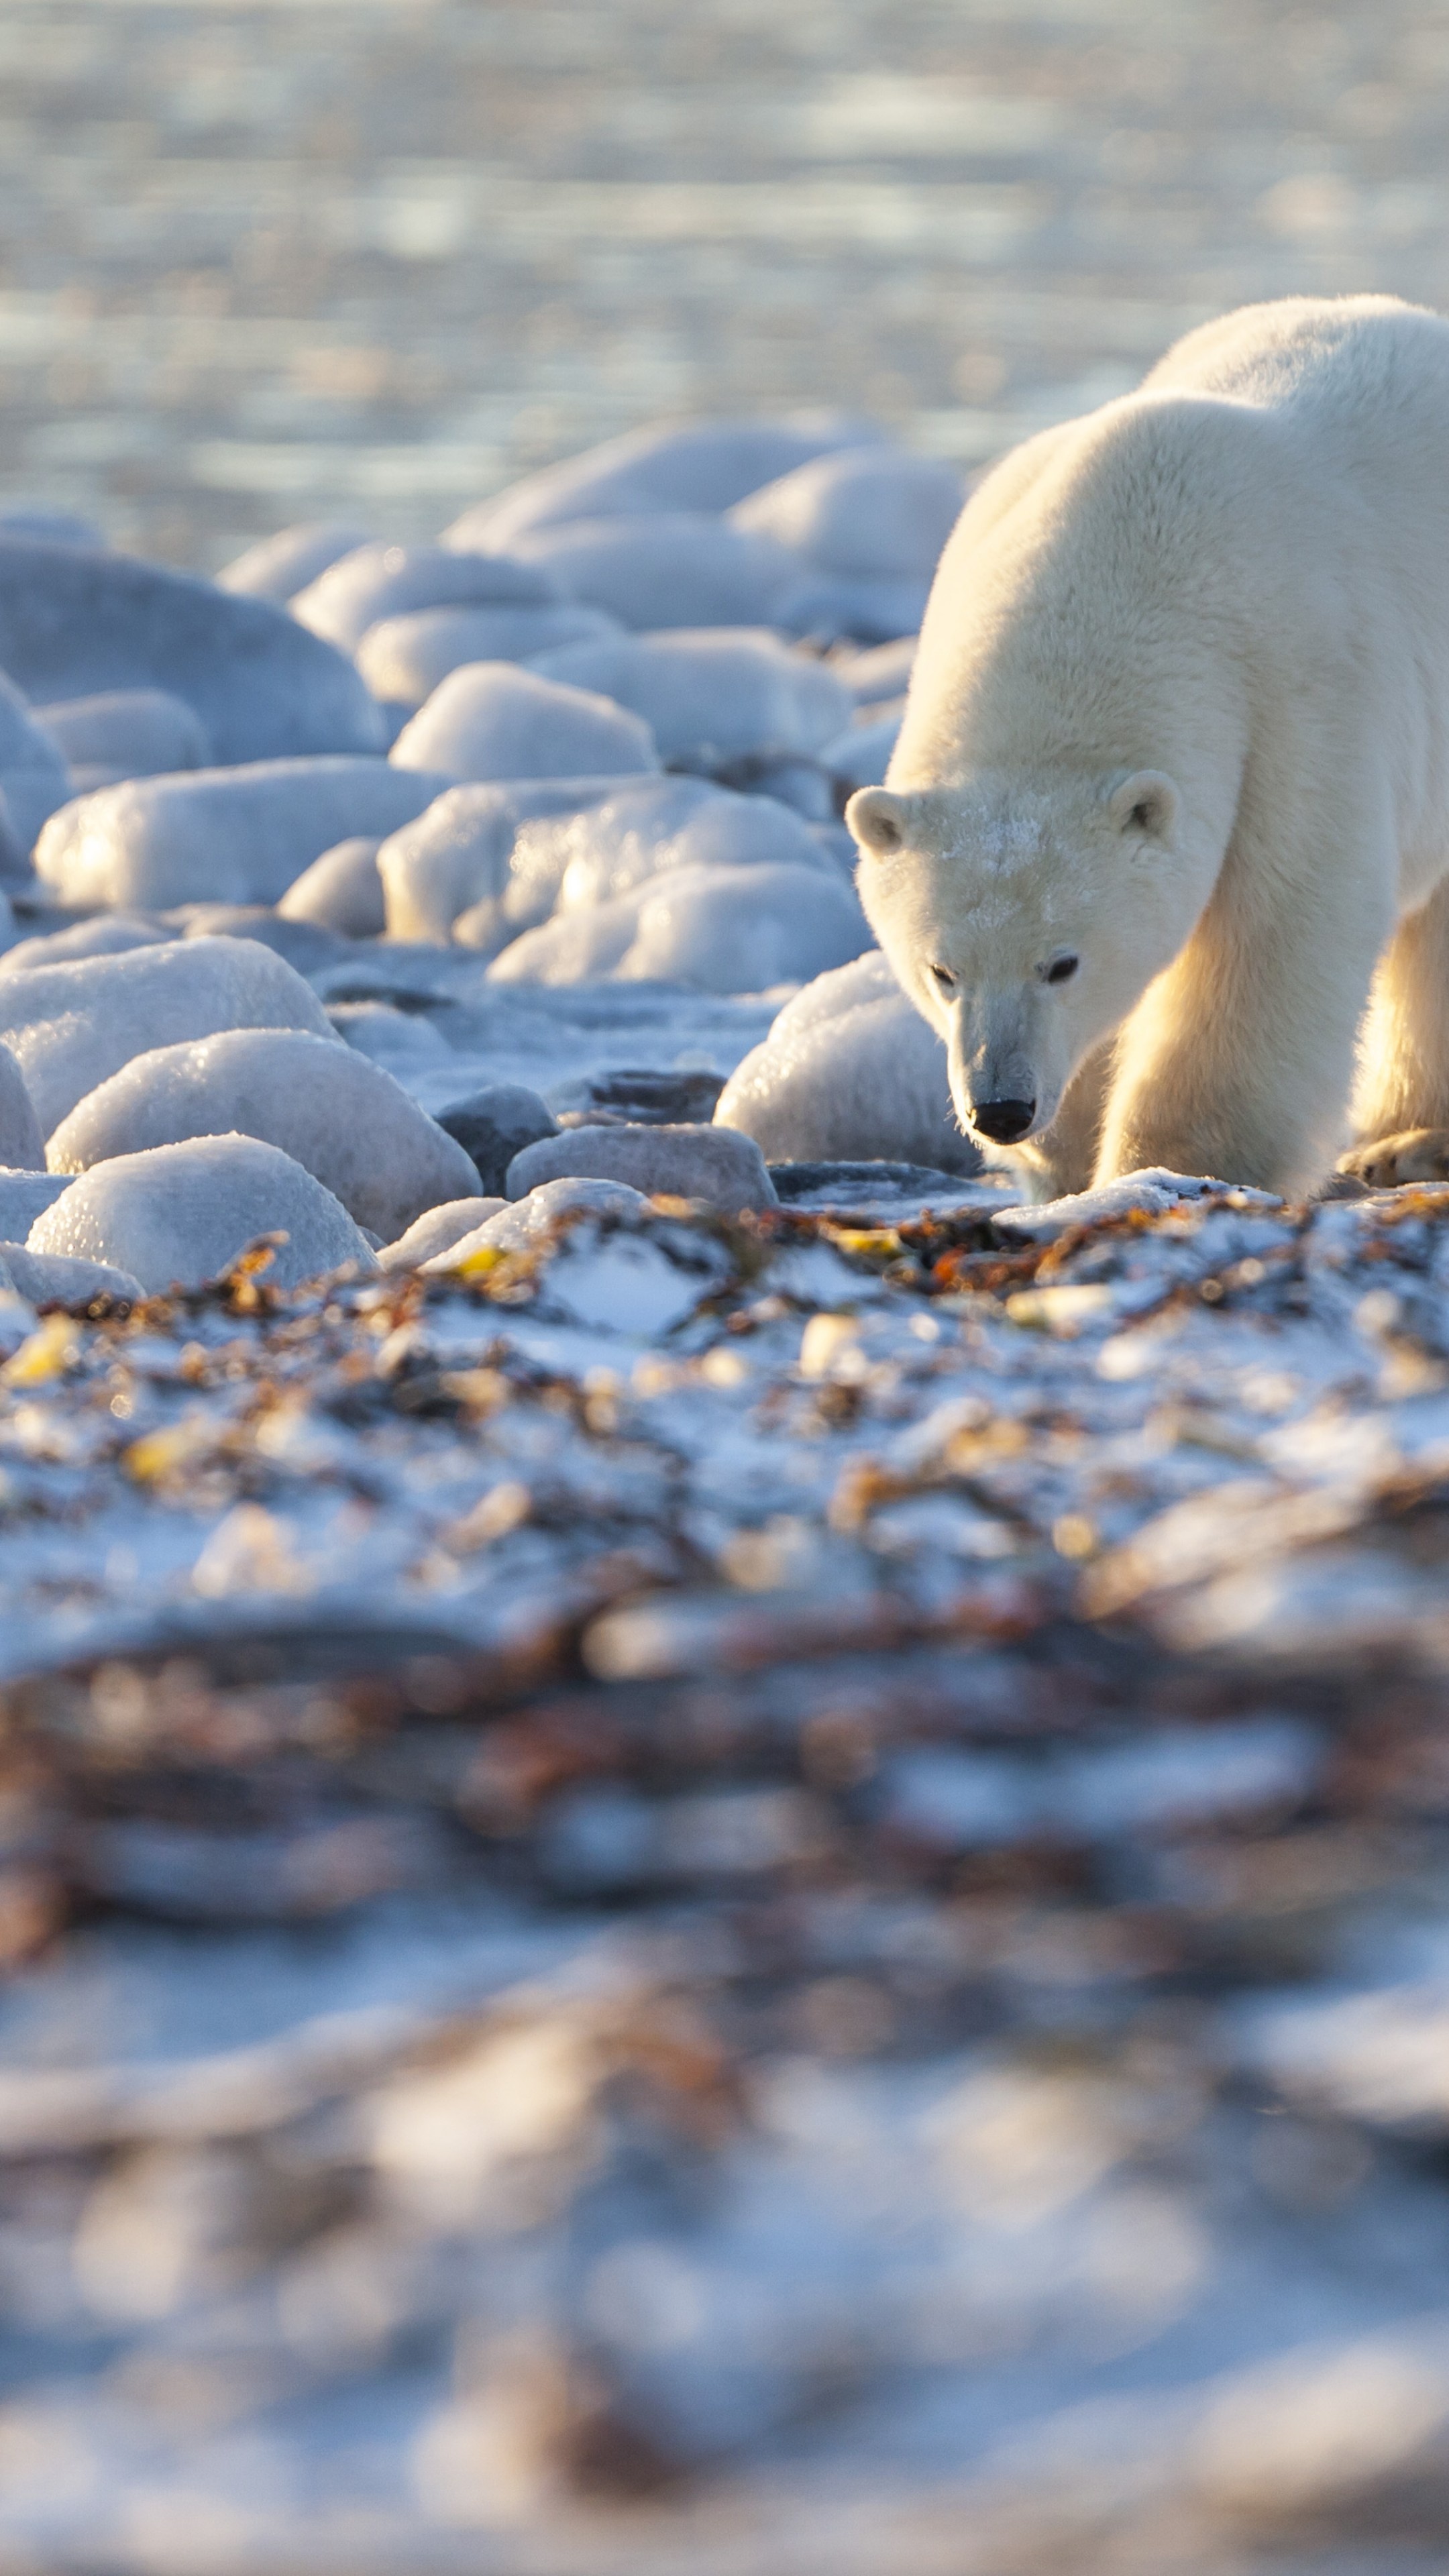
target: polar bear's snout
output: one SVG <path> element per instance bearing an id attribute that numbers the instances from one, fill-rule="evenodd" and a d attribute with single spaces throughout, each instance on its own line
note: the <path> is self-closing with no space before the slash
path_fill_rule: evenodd
<path id="1" fill-rule="evenodd" d="M 1036 1113 L 1036 1101 L 1007 1098 L 973 1103 L 968 1114 L 971 1125 L 993 1142 L 1008 1145 L 1022 1141 L 1031 1129 Z"/>

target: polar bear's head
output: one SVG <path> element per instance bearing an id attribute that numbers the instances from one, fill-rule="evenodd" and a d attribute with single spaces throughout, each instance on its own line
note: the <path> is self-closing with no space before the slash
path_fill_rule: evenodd
<path id="1" fill-rule="evenodd" d="M 1119 1024 L 1186 941 L 1211 888 L 1211 876 L 1181 846 L 1179 791 L 1163 772 L 1119 769 L 1104 776 L 1068 771 L 1033 780 L 984 774 L 963 783 L 905 790 L 864 789 L 851 798 L 845 817 L 862 853 L 858 882 L 864 908 L 905 992 L 947 1041 L 952 1098 L 962 1123 L 988 1144 L 1017 1145 L 1049 1129 L 1069 1079 L 1091 1049 Z"/>

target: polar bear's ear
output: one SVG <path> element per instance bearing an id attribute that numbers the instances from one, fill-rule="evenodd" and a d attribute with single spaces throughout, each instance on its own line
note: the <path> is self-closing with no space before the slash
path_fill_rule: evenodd
<path id="1" fill-rule="evenodd" d="M 1108 813 L 1121 834 L 1169 843 L 1171 839 L 1179 803 L 1178 792 L 1172 780 L 1164 773 L 1145 770 L 1132 773 L 1113 789 L 1108 800 Z"/>
<path id="2" fill-rule="evenodd" d="M 848 800 L 844 818 L 850 831 L 862 848 L 878 856 L 892 856 L 904 848 L 909 837 L 913 800 L 880 787 L 860 789 Z"/>

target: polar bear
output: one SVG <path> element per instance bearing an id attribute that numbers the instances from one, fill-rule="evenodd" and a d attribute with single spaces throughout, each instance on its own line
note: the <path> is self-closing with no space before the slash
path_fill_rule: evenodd
<path id="1" fill-rule="evenodd" d="M 850 799 L 863 905 L 905 991 L 947 1041 L 952 1095 L 962 1123 L 1038 1197 L 1076 1190 L 1151 1164 L 1297 1194 L 1317 1182 L 1337 1155 L 1378 1184 L 1449 1167 L 1449 975 L 1449 321 L 1389 298 L 1364 296 L 1252 306 L 1186 336 L 1130 396 L 1027 442 L 987 476 L 964 510 L 939 565 L 888 783 Z"/>

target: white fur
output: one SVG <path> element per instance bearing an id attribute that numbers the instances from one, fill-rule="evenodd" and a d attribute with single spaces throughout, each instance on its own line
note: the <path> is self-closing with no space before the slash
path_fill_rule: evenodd
<path id="1" fill-rule="evenodd" d="M 965 509 L 939 565 L 888 784 L 851 800 L 863 904 L 905 990 L 948 1041 L 953 1097 L 964 1124 L 987 1101 L 1035 1101 L 1035 1121 L 1009 1159 L 1042 1197 L 1154 1165 L 1292 1191 L 1316 1180 L 1352 1128 L 1359 1141 L 1449 1123 L 1449 322 L 1386 297 L 1253 306 L 1185 337 L 1133 395 L 1026 443 L 988 477 Z M 1068 954 L 1081 961 L 1072 980 L 1048 985 L 1045 970 Z"/>

